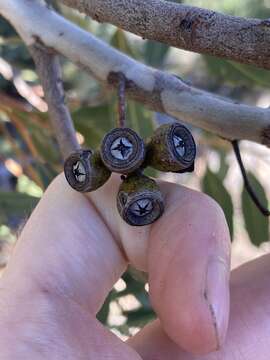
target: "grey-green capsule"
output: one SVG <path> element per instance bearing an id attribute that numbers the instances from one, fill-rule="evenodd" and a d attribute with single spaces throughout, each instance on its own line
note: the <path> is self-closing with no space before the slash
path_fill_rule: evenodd
<path id="1" fill-rule="evenodd" d="M 125 178 L 120 186 L 117 198 L 117 205 L 120 216 L 130 225 L 135 226 L 141 226 L 150 224 L 157 220 L 164 212 L 164 203 L 162 194 L 156 182 L 148 177 L 138 173 L 129 175 Z"/>
<path id="2" fill-rule="evenodd" d="M 101 160 L 99 152 L 97 152 L 90 150 L 80 150 L 71 154 L 66 160 L 64 166 L 64 170 L 65 176 L 70 186 L 74 189 L 80 192 L 90 192 L 95 190 L 102 186 L 109 178 L 111 174 L 110 170 L 106 168 Z"/>
<path id="3" fill-rule="evenodd" d="M 125 174 L 131 173 L 138 169 L 144 161 L 146 152 L 144 142 L 139 136 L 136 132 L 131 129 L 127 128 L 115 128 L 106 135 L 103 140 L 101 146 L 101 156 L 102 160 L 107 168 L 114 172 Z"/>
<path id="4" fill-rule="evenodd" d="M 188 171 L 193 167 L 196 154 L 196 145 L 192 135 L 186 127 L 178 123 L 174 123 L 170 124 L 167 124 L 160 126 L 149 140 L 147 144 L 147 152 L 145 164 L 150 166 L 158 170 L 163 171 L 181 172 Z"/>

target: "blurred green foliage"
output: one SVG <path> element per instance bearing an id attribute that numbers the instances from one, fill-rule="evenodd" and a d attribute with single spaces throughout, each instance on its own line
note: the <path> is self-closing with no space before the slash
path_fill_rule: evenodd
<path id="1" fill-rule="evenodd" d="M 19 95 L 12 81 L 7 80 L 0 74 L 0 236 L 10 241 L 12 230 L 16 230 L 24 218 L 30 214 L 45 189 L 52 180 L 62 169 L 62 161 L 57 143 L 49 122 L 47 114 L 34 109 L 27 101 Z M 67 98 L 77 132 L 81 135 L 86 147 L 98 148 L 104 133 L 114 127 L 117 107 L 115 94 L 106 89 L 65 59 L 61 59 Z M 207 56 L 200 56 L 194 66 L 191 73 L 182 73 L 181 66 L 175 67 L 177 75 L 188 79 L 203 72 L 205 81 L 202 85 L 205 89 L 232 96 L 238 100 L 264 91 L 270 80 L 269 72 L 240 64 Z M 228 159 L 232 148 L 222 140 L 197 129 L 193 129 L 198 141 L 198 155 L 200 162 L 204 164 L 206 170 L 198 174 L 185 175 L 186 182 L 194 176 L 199 176 L 202 190 L 214 198 L 223 208 L 233 241 L 235 222 L 235 204 L 231 190 L 226 185 L 230 164 Z M 134 273 L 134 269 L 130 269 L 121 277 L 126 287 L 121 290 L 112 290 L 98 316 L 101 322 L 117 329 L 125 335 L 130 335 L 130 328 L 143 326 L 155 317 L 149 301 L 146 289 L 147 279 L 143 276 Z M 171 69 L 170 58 L 172 49 L 168 46 L 153 41 L 141 40 L 111 25 L 97 23 L 88 18 L 62 6 L 55 1 L 58 8 L 66 17 L 128 55 L 151 66 L 161 69 Z M 42 96 L 34 66 L 26 48 L 14 30 L 4 19 L 0 18 L 0 57 L 10 64 L 36 95 Z M 223 0 L 187 0 L 182 2 L 191 5 L 205 7 L 234 15 L 270 18 L 270 0 Z M 252 242 L 258 246 L 269 239 L 269 221 L 260 214 L 243 189 L 241 196 L 241 203 L 245 227 Z M 129 100 L 127 110 L 129 126 L 146 138 L 151 135 L 157 123 L 155 114 L 140 104 Z M 133 296 L 140 305 L 129 311 L 122 309 L 122 313 L 126 320 L 122 325 L 109 325 L 109 315 L 111 304 L 115 303 L 121 308 L 121 299 L 127 296 Z M 266 194 L 254 171 L 250 176 L 252 182 L 262 201 L 267 204 Z M 209 158 L 210 152 L 214 152 L 219 161 L 219 168 L 213 170 Z M 181 62 L 180 54 L 178 59 L 173 56 L 173 62 Z"/>
<path id="2" fill-rule="evenodd" d="M 243 189 L 241 196 L 243 213 L 245 221 L 247 231 L 251 240 L 254 244 L 258 246 L 264 242 L 267 242 L 269 239 L 269 218 L 264 216 L 260 213 L 258 209 L 252 201 L 246 190 L 247 189 Z M 267 207 L 268 203 L 264 188 L 255 176 L 251 173 L 248 173 L 249 180 L 259 199 L 262 204 Z"/>
<path id="3" fill-rule="evenodd" d="M 231 197 L 229 193 L 223 184 L 222 179 L 217 174 L 213 173 L 208 167 L 205 175 L 202 180 L 202 190 L 210 196 L 221 206 L 223 210 L 229 227 L 231 237 L 233 240 L 233 205 Z"/>

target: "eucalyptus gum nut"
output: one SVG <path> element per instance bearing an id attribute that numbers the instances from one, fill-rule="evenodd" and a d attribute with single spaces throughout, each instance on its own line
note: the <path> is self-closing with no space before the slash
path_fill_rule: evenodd
<path id="1" fill-rule="evenodd" d="M 196 154 L 196 144 L 190 131 L 184 126 L 178 123 L 171 124 L 166 124 L 159 127 L 154 133 L 147 143 L 147 152 L 145 164 L 161 171 L 184 172 L 194 168 L 194 162 Z"/>
<path id="2" fill-rule="evenodd" d="M 162 194 L 156 182 L 144 175 L 136 173 L 138 174 L 131 174 L 125 178 L 119 188 L 119 191 L 117 197 L 117 207 L 120 215 L 124 221 L 133 226 L 141 226 L 148 225 L 156 221 L 164 212 L 164 202 Z"/>
<path id="3" fill-rule="evenodd" d="M 101 160 L 99 152 L 95 152 L 91 150 L 78 150 L 70 155 L 66 160 L 64 166 L 64 171 L 66 179 L 71 187 L 77 191 L 82 192 L 90 192 L 95 190 L 102 186 L 109 178 L 112 173 L 106 168 Z"/>
<path id="4" fill-rule="evenodd" d="M 123 174 L 127 174 L 131 173 L 140 168 L 140 167 L 144 161 L 146 152 L 144 141 L 140 138 L 136 132 L 131 129 L 127 128 L 115 128 L 105 135 L 101 145 L 101 157 L 103 162 L 107 168 L 114 172 Z"/>

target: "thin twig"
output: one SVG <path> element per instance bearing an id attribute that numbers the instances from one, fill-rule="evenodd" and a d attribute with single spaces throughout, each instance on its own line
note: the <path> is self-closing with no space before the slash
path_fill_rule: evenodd
<path id="1" fill-rule="evenodd" d="M 47 104 L 52 126 L 60 148 L 61 153 L 64 159 L 72 152 L 80 147 L 76 138 L 76 134 L 69 110 L 65 103 L 65 96 L 62 82 L 61 69 L 58 56 L 45 47 L 40 45 L 29 46 L 30 52 L 34 60 L 36 67 L 44 92 L 45 97 Z"/>
<path id="2" fill-rule="evenodd" d="M 267 217 L 270 216 L 270 211 L 261 203 L 248 178 L 242 159 L 239 147 L 239 144 L 237 140 L 232 140 L 234 141 L 231 141 L 236 157 L 238 163 L 241 171 L 244 182 L 245 187 L 247 191 L 254 203 L 262 214 Z"/>
<path id="3" fill-rule="evenodd" d="M 126 109 L 125 90 L 126 84 L 125 77 L 120 72 L 119 76 L 118 93 L 118 111 L 119 115 L 118 120 L 118 125 L 120 128 L 124 128 L 126 125 Z"/>

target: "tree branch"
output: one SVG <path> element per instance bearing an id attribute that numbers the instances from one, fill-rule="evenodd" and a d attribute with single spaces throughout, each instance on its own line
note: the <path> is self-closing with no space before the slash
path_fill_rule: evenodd
<path id="1" fill-rule="evenodd" d="M 65 4 L 83 12 L 100 22 L 108 22 L 145 38 L 158 41 L 180 48 L 200 53 L 212 55 L 248 64 L 252 64 L 266 69 L 270 69 L 270 19 L 263 20 L 257 19 L 250 19 L 225 15 L 213 11 L 170 2 L 161 0 L 120 0 L 116 1 L 112 0 L 60 0 Z"/>
<path id="2" fill-rule="evenodd" d="M 61 74 L 61 69 L 58 57 L 57 55 L 39 44 L 34 44 L 28 47 L 34 60 L 38 74 L 40 78 L 44 92 L 45 97 L 47 104 L 52 126 L 58 142 L 62 156 L 65 159 L 70 153 L 79 148 L 79 146 L 70 113 L 65 103 L 65 98 Z"/>
<path id="3" fill-rule="evenodd" d="M 10 21 L 20 34 L 28 46 L 34 46 L 42 44 L 59 52 L 90 73 L 101 82 L 117 87 L 120 72 L 125 78 L 126 92 L 132 98 L 145 104 L 151 109 L 165 113 L 226 138 L 233 140 L 242 139 L 250 140 L 270 146 L 270 109 L 264 109 L 236 103 L 197 89 L 186 84 L 176 77 L 153 69 L 137 62 L 109 46 L 83 30 L 74 25 L 45 6 L 42 1 L 18 0 L 0 1 L 0 13 Z"/>

